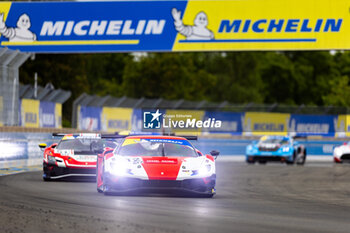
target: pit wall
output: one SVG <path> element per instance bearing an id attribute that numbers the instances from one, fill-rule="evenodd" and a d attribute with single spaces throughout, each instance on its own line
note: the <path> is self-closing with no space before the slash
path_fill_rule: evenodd
<path id="1" fill-rule="evenodd" d="M 326 137 L 334 137 L 339 138 L 350 137 L 350 115 L 310 115 L 260 112 L 227 112 L 211 111 L 181 110 L 166 109 L 159 112 L 163 114 L 160 118 L 164 118 L 166 124 L 169 119 L 165 116 L 173 116 L 172 120 L 179 120 L 193 119 L 205 121 L 212 119 L 220 120 L 222 122 L 221 127 L 217 128 L 213 127 L 198 129 L 200 128 L 193 129 L 189 132 L 197 135 L 216 134 L 225 134 L 243 136 L 278 135 L 288 135 Z M 128 108 L 95 107 L 87 106 L 78 106 L 78 130 L 85 130 L 111 132 L 118 132 L 126 130 L 137 131 L 144 131 L 144 116 L 145 110 Z M 184 129 L 177 128 L 170 131 L 180 133 L 185 133 Z"/>
<path id="2" fill-rule="evenodd" d="M 0 132 L 0 168 L 15 166 L 22 166 L 37 165 L 42 163 L 42 152 L 38 146 L 41 143 L 45 143 L 48 145 L 59 140 L 53 139 L 51 133 L 32 133 L 10 132 Z"/>

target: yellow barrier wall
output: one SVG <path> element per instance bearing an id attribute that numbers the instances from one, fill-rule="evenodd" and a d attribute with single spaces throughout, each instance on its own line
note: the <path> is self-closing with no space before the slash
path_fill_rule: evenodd
<path id="1" fill-rule="evenodd" d="M 102 112 L 102 116 L 101 120 L 102 122 L 101 127 L 102 125 L 102 131 L 109 132 L 118 132 L 127 130 L 131 130 L 132 121 L 132 115 L 133 109 L 129 108 L 121 108 L 103 107 Z"/>
<path id="2" fill-rule="evenodd" d="M 55 127 L 58 128 L 62 128 L 62 104 L 58 103 L 56 103 L 55 106 Z"/>
<path id="3" fill-rule="evenodd" d="M 350 115 L 338 115 L 338 119 L 336 123 L 336 132 L 335 137 L 350 137 Z"/>
<path id="4" fill-rule="evenodd" d="M 248 136 L 251 135 L 287 135 L 288 131 L 288 126 L 290 115 L 291 114 L 273 113 L 250 112 L 245 113 L 244 126 L 244 134 Z"/>
<path id="5" fill-rule="evenodd" d="M 38 128 L 39 126 L 39 107 L 40 103 L 38 100 L 28 99 L 22 99 L 21 106 L 21 114 L 22 126 L 27 127 L 33 127 Z"/>

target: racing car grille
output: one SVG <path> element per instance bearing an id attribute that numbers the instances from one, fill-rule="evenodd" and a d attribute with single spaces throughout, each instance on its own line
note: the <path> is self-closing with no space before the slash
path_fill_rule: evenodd
<path id="1" fill-rule="evenodd" d="M 255 156 L 252 158 L 256 161 L 280 161 L 285 158 L 281 156 Z"/>
<path id="2" fill-rule="evenodd" d="M 142 186 L 148 188 L 163 188 L 161 187 L 168 188 L 172 187 L 176 188 L 180 188 L 181 186 L 181 181 L 167 180 L 145 180 L 144 182 L 143 180 Z"/>
<path id="3" fill-rule="evenodd" d="M 276 151 L 280 148 L 278 147 L 274 147 L 270 148 L 264 147 L 259 147 L 259 150 L 262 151 Z"/>
<path id="4" fill-rule="evenodd" d="M 341 156 L 341 160 L 348 162 L 350 162 L 350 154 L 344 154 Z"/>

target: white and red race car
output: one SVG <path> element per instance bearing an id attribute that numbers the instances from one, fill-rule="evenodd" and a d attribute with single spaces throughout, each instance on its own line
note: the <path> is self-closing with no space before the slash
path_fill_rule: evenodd
<path id="1" fill-rule="evenodd" d="M 127 193 L 136 194 L 140 191 L 153 192 L 159 192 L 164 191 L 174 193 L 190 193 L 206 197 L 212 197 L 215 193 L 216 176 L 215 163 L 215 158 L 219 155 L 219 151 L 212 151 L 210 155 L 204 155 L 199 151 L 184 137 L 164 136 L 147 136 L 126 136 L 118 145 L 115 149 L 109 148 L 104 148 L 103 152 L 98 155 L 97 170 L 97 191 L 105 194 L 118 193 Z"/>
<path id="2" fill-rule="evenodd" d="M 343 145 L 338 146 L 334 148 L 333 153 L 334 162 L 337 163 L 350 162 L 350 142 L 344 142 Z"/>
<path id="3" fill-rule="evenodd" d="M 43 158 L 43 177 L 44 181 L 69 177 L 90 177 L 95 178 L 96 174 L 96 167 L 97 155 L 93 149 L 93 145 L 98 143 L 101 138 L 100 134 L 84 133 L 80 134 L 52 134 L 55 136 L 62 137 L 59 143 L 55 143 L 47 147 L 46 143 L 38 145 L 44 151 Z"/>

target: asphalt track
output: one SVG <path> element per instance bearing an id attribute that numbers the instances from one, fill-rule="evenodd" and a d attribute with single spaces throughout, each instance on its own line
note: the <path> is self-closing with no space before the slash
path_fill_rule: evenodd
<path id="1" fill-rule="evenodd" d="M 220 157 L 217 166 L 217 194 L 213 199 L 199 198 L 192 198 L 161 195 L 127 196 L 105 196 L 96 192 L 95 183 L 89 182 L 43 182 L 41 178 L 41 172 L 29 172 L 0 177 L 0 232 L 135 232 L 208 232 L 212 233 L 229 232 L 350 232 L 350 165 L 334 165 L 330 163 L 313 163 L 302 166 L 288 166 L 281 164 L 265 165 L 247 165 L 241 162 L 220 161 Z"/>

